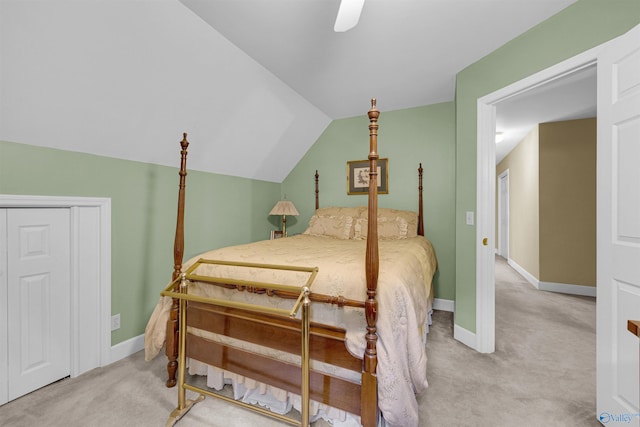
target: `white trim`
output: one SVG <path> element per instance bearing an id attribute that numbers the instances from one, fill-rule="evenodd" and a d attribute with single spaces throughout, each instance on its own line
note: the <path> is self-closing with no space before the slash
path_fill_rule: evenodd
<path id="1" fill-rule="evenodd" d="M 109 364 L 111 356 L 111 334 L 110 327 L 111 305 L 111 200 L 106 198 L 13 195 L 0 195 L 0 208 L 48 207 L 70 208 L 71 236 L 73 245 L 71 256 L 71 292 L 70 299 L 72 303 L 83 302 L 72 307 L 71 316 L 72 320 L 71 329 L 71 376 L 74 377 L 93 368 Z M 93 291 L 80 284 L 89 280 L 98 281 L 98 289 Z"/>
<path id="2" fill-rule="evenodd" d="M 495 304 L 494 251 L 483 250 L 482 239 L 486 236 L 491 243 L 495 235 L 495 127 L 496 105 L 500 102 L 593 65 L 597 62 L 597 54 L 610 42 L 607 42 L 496 91 L 478 99 L 477 104 L 477 207 L 476 280 L 476 328 L 478 352 L 493 352 L 495 348 Z"/>
<path id="3" fill-rule="evenodd" d="M 454 339 L 464 344 L 473 349 L 477 349 L 478 345 L 477 344 L 477 334 L 469 331 L 466 329 L 454 323 Z"/>
<path id="4" fill-rule="evenodd" d="M 498 235 L 497 254 L 507 259 L 509 256 L 509 234 L 510 208 L 509 203 L 510 191 L 509 186 L 510 172 L 508 168 L 498 176 L 497 186 L 498 190 L 497 194 L 498 200 Z M 502 211 L 503 204 L 506 204 L 506 214 L 503 219 Z M 502 190 L 503 184 L 506 188 L 506 196 L 502 197 Z M 501 226 L 503 222 L 506 222 L 506 227 Z M 503 233 L 507 235 L 503 237 Z M 503 240 L 505 244 L 503 248 Z"/>
<path id="5" fill-rule="evenodd" d="M 538 289 L 542 291 L 552 292 L 575 295 L 592 297 L 596 297 L 597 289 L 595 286 L 590 286 L 570 284 L 559 283 L 549 282 L 539 282 L 539 286 Z"/>
<path id="6" fill-rule="evenodd" d="M 539 280 L 525 269 L 518 264 L 512 259 L 508 259 L 507 263 L 522 276 L 526 280 L 537 289 L 539 289 Z"/>
<path id="7" fill-rule="evenodd" d="M 596 292 L 597 288 L 594 286 L 590 286 L 540 281 L 510 258 L 507 263 L 521 275 L 533 286 L 538 290 L 543 291 L 567 294 L 594 297 L 596 297 Z"/>
<path id="8" fill-rule="evenodd" d="M 6 210 L 0 209 L 0 241 L 5 243 L 0 245 L 0 405 L 7 403 L 9 398 L 8 381 L 8 327 L 8 271 L 7 259 L 8 253 L 6 243 L 8 239 L 6 227 L 7 219 Z"/>
<path id="9" fill-rule="evenodd" d="M 477 211 L 476 246 L 476 333 L 475 338 L 476 350 L 483 353 L 491 353 L 495 351 L 495 244 L 494 240 L 495 236 L 495 138 L 496 106 L 484 103 L 479 99 L 477 103 L 477 124 L 478 128 L 477 161 L 477 186 L 476 207 Z M 486 246 L 482 243 L 485 238 L 488 240 Z M 481 283 L 491 284 L 488 286 L 480 286 Z M 481 143 L 481 141 L 493 141 L 490 143 Z"/>
<path id="10" fill-rule="evenodd" d="M 455 301 L 446 299 L 434 298 L 433 305 L 433 309 L 436 310 L 451 312 L 455 312 Z"/>
<path id="11" fill-rule="evenodd" d="M 138 352 L 144 349 L 144 334 L 142 334 L 122 342 L 111 347 L 110 354 L 110 363 L 113 363 L 125 358 Z"/>

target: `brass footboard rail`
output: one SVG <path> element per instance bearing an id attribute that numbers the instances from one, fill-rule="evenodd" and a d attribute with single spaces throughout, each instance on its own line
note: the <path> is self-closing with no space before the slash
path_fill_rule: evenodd
<path id="1" fill-rule="evenodd" d="M 178 406 L 170 415 L 166 427 L 172 426 L 177 422 L 197 403 L 203 400 L 205 396 L 211 396 L 240 406 L 287 423 L 304 427 L 309 427 L 310 341 L 310 288 L 318 273 L 318 267 L 304 267 L 249 263 L 237 263 L 222 261 L 200 259 L 167 286 L 161 295 L 171 297 L 179 301 L 179 323 L 178 400 Z M 187 313 L 187 301 L 199 303 L 214 304 L 224 307 L 241 309 L 263 314 L 272 314 L 294 318 L 301 308 L 301 421 L 271 412 L 258 406 L 250 405 L 186 383 Z M 250 285 L 255 287 L 272 291 L 281 291 L 289 294 L 297 292 L 298 296 L 292 308 L 287 310 L 254 304 L 220 299 L 189 294 L 189 283 L 208 278 L 193 273 L 201 264 L 213 264 L 262 269 L 272 269 L 301 272 L 310 274 L 305 283 L 298 285 L 291 285 L 251 281 Z M 201 394 L 194 400 L 186 400 L 186 389 Z M 228 279 L 214 279 L 234 283 L 238 285 L 248 285 L 247 281 Z"/>

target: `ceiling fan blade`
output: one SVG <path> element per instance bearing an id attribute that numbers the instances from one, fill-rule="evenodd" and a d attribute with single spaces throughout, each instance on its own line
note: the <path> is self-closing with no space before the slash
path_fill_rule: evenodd
<path id="1" fill-rule="evenodd" d="M 356 26 L 359 20 L 362 10 L 364 4 L 364 0 L 341 0 L 337 16 L 334 27 L 334 32 L 344 32 L 349 30 Z"/>

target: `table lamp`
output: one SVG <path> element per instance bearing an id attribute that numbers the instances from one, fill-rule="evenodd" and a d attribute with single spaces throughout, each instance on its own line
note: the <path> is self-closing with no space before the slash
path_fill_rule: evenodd
<path id="1" fill-rule="evenodd" d="M 286 237 L 286 215 L 291 215 L 295 216 L 299 215 L 299 213 L 294 205 L 291 201 L 287 200 L 279 200 L 276 204 L 272 209 L 268 215 L 282 215 L 282 233 L 283 237 Z"/>

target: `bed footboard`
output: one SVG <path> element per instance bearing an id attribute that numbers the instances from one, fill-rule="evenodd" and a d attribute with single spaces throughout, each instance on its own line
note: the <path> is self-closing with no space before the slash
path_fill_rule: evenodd
<path id="1" fill-rule="evenodd" d="M 182 266 L 184 251 L 184 218 L 185 196 L 187 169 L 186 165 L 189 143 L 187 139 L 187 133 L 183 133 L 183 138 L 180 143 L 181 147 L 181 160 L 179 174 L 180 177 L 179 184 L 176 227 L 174 243 L 174 267 L 172 279 L 176 284 L 175 292 L 179 291 L 176 280 L 180 277 Z M 178 358 L 179 318 L 179 300 L 174 297 L 167 324 L 165 353 L 168 359 L 167 368 L 168 378 L 165 385 L 170 388 L 176 386 L 176 375 L 178 367 Z"/>
<path id="2" fill-rule="evenodd" d="M 296 355 L 300 354 L 301 326 L 300 320 L 279 316 L 257 313 L 240 309 L 231 309 L 213 304 L 189 303 L 187 310 L 187 326 L 257 345 Z M 194 333 L 190 330 L 187 334 L 186 356 L 202 362 L 248 378 L 274 386 L 292 393 L 300 394 L 301 386 L 301 374 L 299 365 L 264 356 L 251 351 L 232 346 L 228 346 Z M 310 359 L 326 363 L 356 372 L 360 371 L 363 362 L 347 352 L 345 345 L 345 330 L 311 322 L 310 331 Z M 309 397 L 314 400 L 351 413 L 360 414 L 360 384 L 311 369 Z"/>

